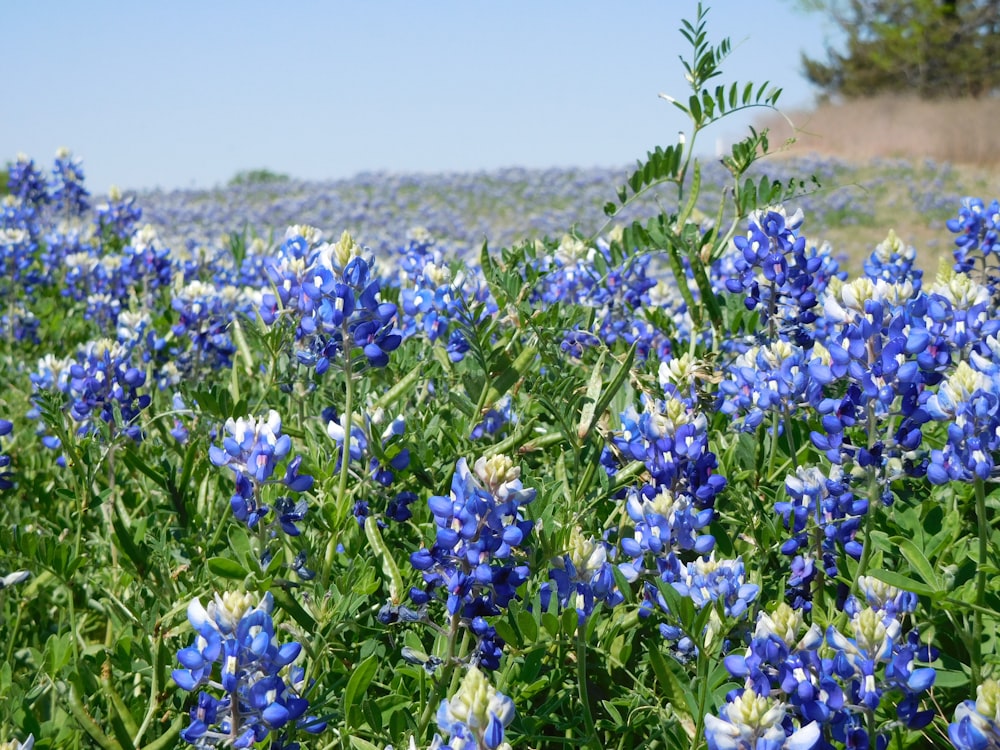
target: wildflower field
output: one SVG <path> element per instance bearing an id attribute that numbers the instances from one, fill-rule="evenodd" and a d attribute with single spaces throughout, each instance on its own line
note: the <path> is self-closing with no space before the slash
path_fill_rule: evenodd
<path id="1" fill-rule="evenodd" d="M 989 196 L 950 195 L 948 165 L 888 166 L 883 189 L 842 193 L 828 189 L 850 170 L 830 160 L 770 160 L 767 132 L 754 130 L 711 164 L 693 157 L 700 132 L 737 110 L 776 107 L 779 90 L 723 76 L 729 41 L 710 44 L 703 11 L 682 29 L 691 94 L 667 101 L 690 120 L 685 141 L 651 150 L 631 173 L 577 170 L 424 178 L 368 174 L 346 183 L 253 182 L 218 191 L 89 195 L 80 159 L 60 150 L 51 169 L 22 154 L 12 159 L 0 208 L 0 652 L 0 748 L 147 750 L 181 747 L 352 748 L 587 748 L 740 749 L 1000 747 L 998 457 L 1000 434 L 1000 204 Z M 849 249 L 808 238 L 868 231 L 887 204 L 912 207 L 938 239 L 915 250 L 901 224 Z"/>

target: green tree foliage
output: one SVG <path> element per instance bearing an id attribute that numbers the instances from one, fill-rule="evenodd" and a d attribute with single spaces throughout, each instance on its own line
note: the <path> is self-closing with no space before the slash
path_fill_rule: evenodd
<path id="1" fill-rule="evenodd" d="M 270 169 L 262 169 L 241 170 L 229 180 L 229 186 L 248 185 L 257 185 L 283 182 L 287 182 L 290 178 L 288 175 L 271 171 Z"/>
<path id="2" fill-rule="evenodd" d="M 825 62 L 803 54 L 804 75 L 821 91 L 824 98 L 838 97 L 853 98 L 881 93 L 908 92 L 927 98 L 967 96 L 977 98 L 1000 94 L 1000 0 L 802 0 L 806 8 L 826 13 L 844 36 L 843 51 L 828 47 Z"/>

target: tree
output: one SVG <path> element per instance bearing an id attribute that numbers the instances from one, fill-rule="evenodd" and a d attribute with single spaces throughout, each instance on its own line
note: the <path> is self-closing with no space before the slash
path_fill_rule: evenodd
<path id="1" fill-rule="evenodd" d="M 803 55 L 804 75 L 821 91 L 823 98 L 853 98 L 881 93 L 912 92 L 923 98 L 968 97 L 980 98 L 1000 94 L 1000 0 L 800 0 L 806 8 L 827 13 L 845 38 L 843 52 L 827 47 L 827 61 L 822 61 Z"/>

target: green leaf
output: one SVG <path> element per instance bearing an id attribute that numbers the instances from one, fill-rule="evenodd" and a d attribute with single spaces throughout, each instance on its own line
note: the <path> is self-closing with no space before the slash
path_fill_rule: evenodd
<path id="1" fill-rule="evenodd" d="M 145 577 L 148 569 L 147 564 L 147 555 L 134 541 L 130 532 L 120 517 L 120 513 L 116 512 L 112 520 L 112 524 L 114 529 L 119 548 L 124 551 L 135 566 L 140 576 Z"/>
<path id="2" fill-rule="evenodd" d="M 166 476 L 157 471 L 151 467 L 142 460 L 131 446 L 120 454 L 123 461 L 130 470 L 139 472 L 150 478 L 158 486 L 168 491 L 170 488 L 170 484 Z"/>
<path id="3" fill-rule="evenodd" d="M 390 598 L 394 604 L 400 603 L 404 589 L 400 572 L 391 552 L 385 543 L 374 516 L 370 515 L 365 520 L 364 529 L 367 539 L 375 554 L 381 559 L 383 573 L 389 581 Z"/>
<path id="4" fill-rule="evenodd" d="M 689 98 L 688 110 L 692 119 L 697 126 L 702 125 L 702 105 L 699 96 L 695 94 Z"/>
<path id="5" fill-rule="evenodd" d="M 488 405 L 493 405 L 524 376 L 534 364 L 538 353 L 537 347 L 531 346 L 526 346 L 512 363 L 502 371 L 490 387 L 484 403 Z"/>
<path id="6" fill-rule="evenodd" d="M 551 637 L 557 637 L 559 634 L 559 619 L 553 614 L 549 612 L 542 613 L 541 619 L 543 628 L 548 632 Z"/>
<path id="7" fill-rule="evenodd" d="M 521 631 L 525 635 L 526 642 L 533 643 L 537 641 L 539 633 L 538 625 L 536 621 L 533 613 L 522 610 L 517 614 L 517 623 Z"/>
<path id="8" fill-rule="evenodd" d="M 212 557 L 207 560 L 207 564 L 210 571 L 216 575 L 226 578 L 237 580 L 244 580 L 248 575 L 248 571 L 238 563 L 228 558 L 220 557 Z"/>
<path id="9" fill-rule="evenodd" d="M 296 622 L 301 627 L 307 632 L 315 632 L 317 625 L 315 620 L 288 591 L 282 588 L 273 588 L 271 591 L 273 598 L 283 611 L 289 614 Z"/>
<path id="10" fill-rule="evenodd" d="M 936 674 L 934 682 L 934 686 L 940 688 L 956 688 L 965 686 L 970 683 L 970 676 L 960 671 L 936 668 Z"/>
<path id="11" fill-rule="evenodd" d="M 646 652 L 649 661 L 657 680 L 664 692 L 667 701 L 675 711 L 685 715 L 689 718 L 693 715 L 691 709 L 693 698 L 685 689 L 682 682 L 668 664 L 666 660 L 654 643 Z"/>
<path id="12" fill-rule="evenodd" d="M 871 570 L 868 574 L 879 580 L 892 586 L 920 595 L 928 596 L 935 599 L 943 596 L 945 592 L 940 591 L 925 584 L 903 575 L 891 571 L 877 570 Z"/>
<path id="13" fill-rule="evenodd" d="M 376 672 L 378 665 L 378 658 L 377 654 L 372 654 L 357 665 L 354 669 L 348 681 L 343 698 L 343 708 L 348 727 L 353 726 L 351 720 L 351 709 L 359 703 L 360 698 L 364 695 Z"/>
<path id="14" fill-rule="evenodd" d="M 898 545 L 900 551 L 915 572 L 936 591 L 942 588 L 930 562 L 912 540 L 904 537 L 892 537 L 893 541 Z"/>
<path id="15" fill-rule="evenodd" d="M 586 438 L 599 416 L 596 412 L 597 403 L 600 396 L 603 383 L 603 376 L 605 352 L 602 349 L 591 374 L 586 393 L 586 399 L 581 410 L 577 434 L 581 440 Z"/>

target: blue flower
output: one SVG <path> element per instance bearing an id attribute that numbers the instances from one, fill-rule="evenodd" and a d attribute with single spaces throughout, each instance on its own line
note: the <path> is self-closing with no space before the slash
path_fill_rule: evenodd
<path id="1" fill-rule="evenodd" d="M 267 270 L 276 292 L 266 291 L 262 294 L 259 311 L 266 325 L 273 325 L 282 314 L 294 320 L 298 360 L 323 374 L 339 356 L 355 357 L 359 350 L 369 366 L 384 367 L 388 362 L 388 355 L 400 345 L 403 337 L 395 326 L 397 311 L 395 304 L 382 302 L 380 296 L 382 281 L 373 275 L 374 259 L 366 256 L 349 234 L 344 232 L 339 242 L 319 244 L 320 232 L 308 228 L 290 227 L 277 257 Z"/>
<path id="2" fill-rule="evenodd" d="M 422 572 L 424 587 L 410 589 L 410 599 L 418 606 L 426 605 L 439 590 L 445 599 L 447 612 L 469 627 L 478 638 L 476 659 L 486 668 L 498 663 L 497 645 L 503 646 L 491 628 L 476 624 L 476 619 L 499 614 L 517 594 L 518 588 L 528 579 L 529 567 L 519 562 L 520 548 L 532 530 L 533 523 L 523 519 L 521 507 L 535 499 L 535 490 L 523 488 L 519 478 L 519 470 L 506 455 L 496 455 L 488 458 L 479 458 L 471 471 L 465 459 L 459 459 L 452 481 L 450 497 L 435 496 L 427 500 L 437 528 L 434 544 L 429 548 L 422 548 L 410 555 L 411 566 Z"/>
<path id="3" fill-rule="evenodd" d="M 27 204 L 35 206 L 39 206 L 49 202 L 50 198 L 48 194 L 46 180 L 42 172 L 37 169 L 33 160 L 27 154 L 19 153 L 14 161 L 9 165 L 8 174 L 8 187 L 10 194 L 19 198 Z"/>
<path id="4" fill-rule="evenodd" d="M 930 463 L 927 468 L 927 477 L 933 484 L 942 484 L 951 481 L 969 482 L 977 478 L 984 481 L 992 477 L 995 470 L 994 455 L 1000 444 L 1000 380 L 994 375 L 985 375 L 962 361 L 941 385 L 937 392 L 931 395 L 926 402 L 926 409 L 932 418 L 947 421 L 947 441 L 942 449 L 932 449 Z"/>
<path id="5" fill-rule="evenodd" d="M 58 211 L 64 211 L 71 216 L 83 214 L 89 207 L 89 193 L 84 186 L 84 176 L 81 159 L 73 157 L 69 149 L 61 148 L 56 151 L 56 157 L 52 173 L 50 198 Z"/>
<path id="6" fill-rule="evenodd" d="M 179 651 L 177 657 L 183 668 L 173 670 L 173 680 L 188 692 L 201 688 L 195 707 L 191 709 L 191 724 L 180 734 L 185 741 L 199 747 L 229 746 L 247 747 L 268 737 L 272 732 L 294 726 L 312 733 L 321 732 L 326 723 L 305 715 L 310 703 L 304 696 L 305 689 L 303 669 L 293 665 L 303 647 L 297 642 L 278 644 L 271 615 L 273 601 L 269 592 L 256 605 L 251 595 L 237 592 L 217 593 L 206 609 L 196 598 L 187 607 L 188 620 L 197 633 L 192 645 Z M 203 688 L 223 691 L 221 697 Z"/>
<path id="7" fill-rule="evenodd" d="M 550 570 L 550 577 L 556 584 L 559 604 L 561 608 L 574 607 L 578 614 L 579 623 L 583 624 L 598 602 L 603 602 L 611 608 L 623 602 L 625 598 L 616 585 L 608 555 L 609 545 L 605 542 L 585 538 L 577 527 L 571 533 L 569 552 L 553 562 L 555 567 Z"/>
<path id="8" fill-rule="evenodd" d="M 451 698 L 442 700 L 435 719 L 441 731 L 451 738 L 455 748 L 465 747 L 465 742 L 471 741 L 476 747 L 496 750 L 504 744 L 505 729 L 512 721 L 515 711 L 513 701 L 507 696 L 497 691 L 478 668 L 470 665 L 457 691 Z"/>
<path id="9" fill-rule="evenodd" d="M 13 475 L 9 470 L 11 462 L 10 456 L 0 452 L 0 490 L 5 490 L 10 489 L 14 486 L 12 481 Z M 8 435 L 13 431 L 13 423 L 4 419 L 0 419 L 0 437 Z"/>
<path id="10" fill-rule="evenodd" d="M 705 715 L 705 738 L 710 750 L 812 750 L 820 740 L 821 730 L 819 723 L 810 722 L 797 727 L 785 721 L 786 713 L 784 705 L 754 691 L 753 687 L 749 685 L 724 704 L 718 717 L 711 714 Z"/>
<path id="11" fill-rule="evenodd" d="M 135 196 L 124 196 L 117 186 L 111 186 L 106 201 L 96 207 L 94 220 L 99 236 L 103 236 L 105 232 L 121 239 L 126 239 L 131 237 L 137 223 L 141 218 L 143 210 L 135 204 Z"/>
<path id="12" fill-rule="evenodd" d="M 281 417 L 271 409 L 266 420 L 251 417 L 231 418 L 226 421 L 222 447 L 209 446 L 209 460 L 218 467 L 227 466 L 234 472 L 235 490 L 230 502 L 235 517 L 250 528 L 257 528 L 262 521 L 270 517 L 269 523 L 274 533 L 279 529 L 293 536 L 298 535 L 299 531 L 295 524 L 304 518 L 306 511 L 305 500 L 296 502 L 284 496 L 275 500 L 274 515 L 262 499 L 262 489 L 267 485 L 280 483 L 293 492 L 305 492 L 311 489 L 314 482 L 313 477 L 299 473 L 302 458 L 298 455 L 288 463 L 283 478 L 279 480 L 272 479 L 277 466 L 291 451 L 291 439 L 281 433 Z"/>
<path id="13" fill-rule="evenodd" d="M 134 342 L 125 344 L 105 339 L 89 343 L 77 356 L 77 361 L 69 366 L 68 392 L 73 399 L 69 412 L 71 417 L 80 424 L 78 435 L 97 433 L 96 420 L 100 420 L 114 432 L 119 430 L 135 442 L 141 442 L 143 434 L 139 421 L 140 413 L 151 404 L 151 397 L 138 391 L 145 385 L 146 373 L 133 358 Z"/>
<path id="14" fill-rule="evenodd" d="M 948 728 L 948 733 L 954 747 L 958 750 L 997 750 L 1000 746 L 1000 685 L 994 679 L 987 679 L 977 687 L 977 701 L 966 700 L 956 708 L 953 721 Z"/>

